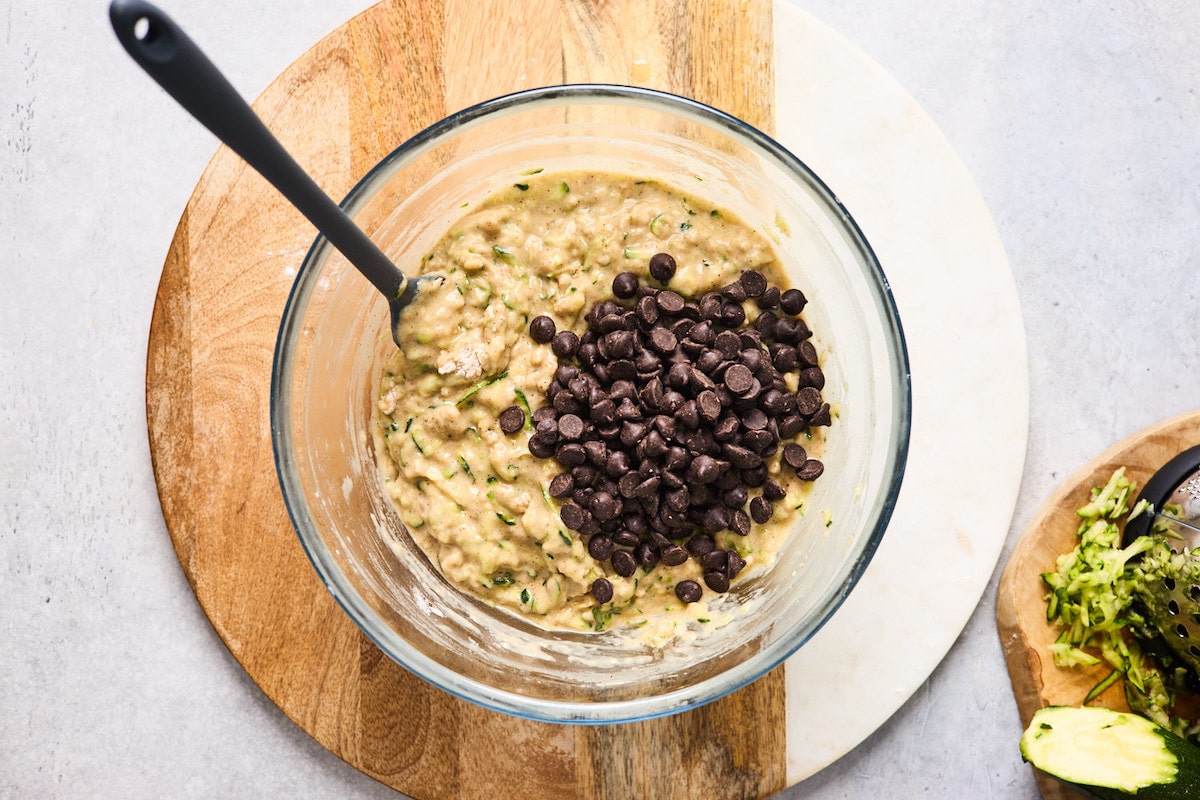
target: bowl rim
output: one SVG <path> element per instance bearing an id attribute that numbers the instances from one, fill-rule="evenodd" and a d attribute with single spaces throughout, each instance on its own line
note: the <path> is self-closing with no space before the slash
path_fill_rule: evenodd
<path id="1" fill-rule="evenodd" d="M 270 427 L 276 473 L 292 527 L 325 588 L 356 626 L 393 661 L 442 691 L 488 709 L 535 721 L 586 724 L 613 724 L 657 718 L 702 706 L 753 682 L 789 658 L 827 623 L 858 583 L 877 550 L 893 514 L 906 469 L 911 433 L 911 376 L 907 344 L 891 288 L 872 246 L 844 204 L 808 165 L 769 135 L 739 118 L 697 100 L 653 89 L 602 83 L 578 83 L 527 89 L 487 99 L 442 118 L 395 148 L 365 174 L 339 204 L 351 215 L 369 196 L 374 183 L 396 163 L 410 161 L 437 144 L 447 134 L 475 126 L 485 120 L 540 104 L 578 105 L 597 102 L 667 111 L 740 140 L 788 172 L 798 172 L 836 216 L 861 256 L 882 310 L 886 343 L 895 356 L 889 376 L 896 394 L 896 427 L 885 471 L 890 471 L 873 526 L 837 588 L 811 612 L 815 623 L 788 633 L 777 642 L 719 674 L 671 692 L 615 701 L 568 701 L 540 699 L 501 689 L 451 671 L 397 637 L 385 635 L 389 629 L 346 579 L 322 538 L 304 532 L 315 527 L 298 477 L 291 468 L 295 459 L 290 424 L 285 411 L 290 402 L 293 353 L 286 343 L 295 339 L 314 283 L 309 277 L 322 265 L 332 245 L 318 233 L 298 269 L 284 307 L 275 346 L 270 387 Z"/>

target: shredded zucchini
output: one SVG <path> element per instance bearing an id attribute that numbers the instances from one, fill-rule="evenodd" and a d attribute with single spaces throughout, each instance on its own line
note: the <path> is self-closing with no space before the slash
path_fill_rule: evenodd
<path id="1" fill-rule="evenodd" d="M 1047 597 L 1047 620 L 1062 626 L 1062 632 L 1050 649 L 1057 667 L 1096 666 L 1105 661 L 1113 670 L 1087 694 L 1084 703 L 1090 702 L 1116 681 L 1125 677 L 1125 693 L 1131 709 L 1181 736 L 1200 732 L 1200 725 L 1170 715 L 1174 698 L 1157 666 L 1146 657 L 1139 640 L 1131 635 L 1131 627 L 1146 623 L 1133 602 L 1138 588 L 1156 577 L 1160 562 L 1159 549 L 1171 550 L 1159 535 L 1142 536 L 1123 548 L 1121 520 L 1149 511 L 1145 503 L 1139 502 L 1131 511 L 1128 504 L 1137 487 L 1119 467 L 1103 487 L 1093 487 L 1089 502 L 1077 510 L 1079 543 L 1072 551 L 1059 557 L 1055 571 L 1040 576 L 1050 591 Z"/>

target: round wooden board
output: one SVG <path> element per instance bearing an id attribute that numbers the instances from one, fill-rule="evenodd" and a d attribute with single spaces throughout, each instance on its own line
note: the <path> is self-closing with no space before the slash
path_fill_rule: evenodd
<path id="1" fill-rule="evenodd" d="M 1169 459 L 1191 446 L 1200 444 L 1200 411 L 1194 411 L 1153 426 L 1111 447 L 1069 478 L 1038 510 L 1010 555 L 997 588 L 996 621 L 1022 723 L 1027 726 L 1036 709 L 1049 705 L 1080 705 L 1088 692 L 1112 670 L 1103 664 L 1091 669 L 1060 669 L 1054 665 L 1048 648 L 1061 631 L 1046 620 L 1045 590 L 1040 574 L 1054 569 L 1057 558 L 1076 547 L 1078 522 L 1075 510 L 1087 503 L 1092 487 L 1104 484 L 1116 469 L 1125 466 L 1127 475 L 1140 487 Z M 1083 797 L 1040 772 L 1036 778 L 1044 800 L 1065 800 Z M 1119 709 L 1128 709 L 1119 681 L 1097 698 L 1097 703 Z"/>
<path id="2" fill-rule="evenodd" d="M 421 800 L 517 793 L 530 796 L 762 798 L 801 780 L 839 758 L 877 729 L 922 683 L 957 637 L 995 568 L 1019 486 L 1027 425 L 1027 377 L 1017 296 L 1002 245 L 982 198 L 936 126 L 885 72 L 842 38 L 782 0 L 386 0 L 334 31 L 283 73 L 254 104 L 260 115 L 328 192 L 341 197 L 382 156 L 428 123 L 482 99 L 530 86 L 587 81 L 652 86 L 710 102 L 777 134 L 836 186 L 882 258 L 905 325 L 913 374 L 913 440 L 905 481 L 889 532 L 860 585 L 831 622 L 783 666 L 737 693 L 691 713 L 631 725 L 590 727 L 540 725 L 488 712 L 432 689 L 387 659 L 358 631 L 320 585 L 292 530 L 275 480 L 268 415 L 270 368 L 279 314 L 315 231 L 226 148 L 218 150 L 187 205 L 164 266 L 148 345 L 147 402 L 152 454 L 164 515 L 187 579 L 225 645 L 272 701 L 317 741 L 356 768 Z M 945 549 L 942 581 L 918 554 Z M 889 681 L 879 682 L 875 658 L 881 643 L 889 656 Z M 867 641 L 859 633 L 884 619 L 886 631 Z M 968 333 L 947 342 L 943 330 L 956 324 Z M 931 520 L 931 502 L 948 510 Z M 886 613 L 874 598 L 889 593 Z"/>
<path id="3" fill-rule="evenodd" d="M 696 712 L 620 727 L 553 726 L 501 716 L 440 693 L 384 657 L 347 618 L 318 580 L 291 527 L 275 478 L 269 431 L 268 391 L 276 329 L 296 269 L 315 234 L 307 222 L 225 147 L 220 149 L 202 176 L 178 226 L 164 268 L 152 321 L 147 368 L 147 403 L 152 455 L 164 515 L 182 566 L 203 609 L 232 654 L 278 707 L 324 746 L 361 771 L 422 800 L 475 797 L 763 797 L 786 787 L 785 708 L 782 669 Z M 384 155 L 437 118 L 489 97 L 539 85 L 594 81 L 649 86 L 704 100 L 770 131 L 774 128 L 772 0 L 525 0 L 384 0 L 329 35 L 285 71 L 254 104 L 257 111 L 304 167 L 335 197 L 341 197 Z"/>

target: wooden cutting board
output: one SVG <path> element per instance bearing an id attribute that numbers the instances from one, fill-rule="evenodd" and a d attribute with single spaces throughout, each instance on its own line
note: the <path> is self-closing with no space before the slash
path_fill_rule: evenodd
<path id="1" fill-rule="evenodd" d="M 164 517 L 191 587 L 219 635 L 246 671 L 280 709 L 325 747 L 361 771 L 416 798 L 671 797 L 760 798 L 786 787 L 785 720 L 782 669 L 700 710 L 634 725 L 589 727 L 558 726 L 522 721 L 478 708 L 433 689 L 389 660 L 352 624 L 324 589 L 295 538 L 276 481 L 269 433 L 268 390 L 277 324 L 297 267 L 315 234 L 307 222 L 229 150 L 221 148 L 203 174 L 184 212 L 165 263 L 151 326 L 147 372 L 147 406 L 152 455 Z M 258 113 L 324 189 L 339 198 L 384 155 L 436 119 L 483 99 L 519 89 L 568 82 L 612 82 L 653 87 L 689 96 L 722 108 L 768 131 L 773 130 L 772 2 L 760 0 L 384 0 L 333 32 L 287 69 L 254 104 Z"/>
<path id="2" fill-rule="evenodd" d="M 1124 465 L 1127 474 L 1140 488 L 1163 464 L 1182 451 L 1200 443 L 1200 411 L 1194 411 L 1153 426 L 1111 447 L 1064 482 L 1036 513 L 1008 559 L 998 587 L 996 613 L 997 625 L 1023 727 L 1028 725 L 1036 709 L 1049 705 L 1080 705 L 1088 692 L 1112 671 L 1104 664 L 1091 668 L 1061 669 L 1055 666 L 1048 648 L 1061 631 L 1046 620 L 1045 590 L 1040 574 L 1054 569 L 1057 557 L 1072 550 L 1077 542 L 1078 518 L 1074 511 L 1088 502 L 1092 487 L 1105 484 L 1114 471 Z M 1084 797 L 1043 774 L 1035 774 L 1044 800 L 1070 800 Z M 1096 704 L 1128 711 L 1120 681 L 1096 698 Z"/>

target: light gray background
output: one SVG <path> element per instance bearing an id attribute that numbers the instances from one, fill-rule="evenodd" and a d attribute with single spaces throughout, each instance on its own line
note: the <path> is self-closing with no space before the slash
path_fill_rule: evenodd
<path id="1" fill-rule="evenodd" d="M 143 76 L 115 44 L 102 1 L 0 0 L 0 748 L 0 797 L 223 797 L 390 798 L 399 796 L 331 756 L 282 715 L 238 667 L 202 614 L 179 568 L 161 517 L 149 460 L 143 396 L 146 340 L 157 281 L 174 226 L 216 143 Z M 1030 357 L 1031 425 L 1025 475 L 1004 556 L 1044 498 L 1064 479 L 1111 443 L 1199 404 L 1197 195 L 1200 191 L 1200 7 L 1191 2 L 1036 2 L 1032 0 L 803 0 L 799 6 L 831 25 L 880 63 L 932 116 L 975 178 L 1002 235 L 1019 289 Z M 995 576 L 957 644 L 913 699 L 860 747 L 782 798 L 1034 798 L 1037 790 L 1015 747 L 1020 728 L 993 622 Z M 370 0 L 269 0 L 262 2 L 163 2 L 250 98 L 322 36 L 370 4 Z"/>

